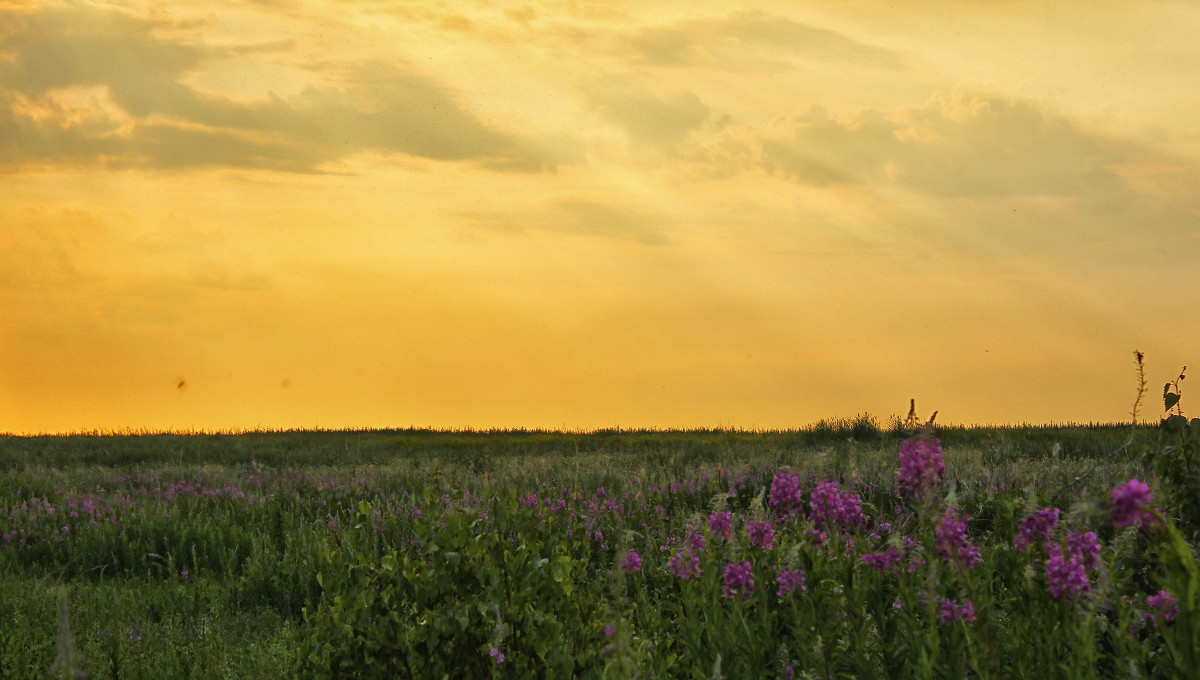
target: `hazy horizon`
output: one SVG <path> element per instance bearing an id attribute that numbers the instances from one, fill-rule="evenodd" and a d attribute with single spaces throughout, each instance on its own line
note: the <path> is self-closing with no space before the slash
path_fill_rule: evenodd
<path id="1" fill-rule="evenodd" d="M 0 2 L 0 432 L 421 427 L 573 430 L 658 428 L 794 429 L 826 418 L 903 414 L 911 397 L 946 423 L 1042 423 L 1127 421 L 1136 391 L 1133 350 L 1145 351 L 1148 390 L 1141 417 L 1156 417 L 1157 389 L 1200 354 L 1200 106 L 1194 76 L 1200 64 L 1200 5 L 1188 2 L 1007 3 L 761 2 L 736 10 L 720 2 L 357 3 L 269 1 Z"/>

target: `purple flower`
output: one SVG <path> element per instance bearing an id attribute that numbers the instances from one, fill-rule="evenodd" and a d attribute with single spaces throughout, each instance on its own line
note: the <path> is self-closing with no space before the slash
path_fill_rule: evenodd
<path id="1" fill-rule="evenodd" d="M 677 577 L 683 580 L 688 580 L 693 576 L 699 578 L 701 575 L 701 570 L 699 564 L 699 557 L 682 551 L 678 551 L 672 556 L 668 562 L 668 570 Z"/>
<path id="2" fill-rule="evenodd" d="M 1078 593 L 1090 591 L 1090 583 L 1080 555 L 1071 555 L 1067 559 L 1058 545 L 1051 545 L 1048 549 L 1048 556 L 1044 568 L 1049 592 L 1055 602 L 1065 599 L 1073 599 Z"/>
<path id="3" fill-rule="evenodd" d="M 779 473 L 774 476 L 770 489 L 769 506 L 780 516 L 791 516 L 798 512 L 802 506 L 799 476 L 793 474 Z"/>
<path id="4" fill-rule="evenodd" d="M 1154 610 L 1153 614 L 1156 618 L 1168 621 L 1174 621 L 1178 615 L 1179 611 L 1178 603 L 1176 599 L 1170 592 L 1161 589 L 1154 595 L 1147 596 L 1147 604 Z M 1148 613 L 1147 618 L 1152 617 Z"/>
<path id="5" fill-rule="evenodd" d="M 819 528 L 825 529 L 835 527 L 850 529 L 864 522 L 861 507 L 861 500 L 857 494 L 849 492 L 842 493 L 838 489 L 836 482 L 829 481 L 816 485 L 811 494 L 810 505 L 813 522 Z"/>
<path id="6" fill-rule="evenodd" d="M 704 534 L 697 532 L 692 534 L 689 541 L 689 545 L 693 552 L 705 552 L 707 549 Z"/>
<path id="7" fill-rule="evenodd" d="M 976 619 L 973 602 L 969 599 L 960 605 L 956 600 L 946 600 L 940 605 L 939 616 L 942 623 L 952 623 L 958 621 L 962 621 L 966 623 L 973 623 Z"/>
<path id="8" fill-rule="evenodd" d="M 1099 553 L 1101 547 L 1096 533 L 1092 531 L 1082 532 L 1070 531 L 1067 536 L 1068 549 L 1071 555 L 1079 557 L 1082 565 L 1088 570 L 1095 570 L 1099 564 Z"/>
<path id="9" fill-rule="evenodd" d="M 708 527 L 713 534 L 719 535 L 727 539 L 730 537 L 732 530 L 732 515 L 731 511 L 722 511 L 710 515 L 708 519 Z"/>
<path id="10" fill-rule="evenodd" d="M 1014 539 L 1014 546 L 1018 552 L 1024 553 L 1033 542 L 1038 541 L 1043 545 L 1049 540 L 1052 530 L 1056 527 L 1060 514 L 1059 509 L 1047 507 L 1027 516 L 1023 519 Z"/>
<path id="11" fill-rule="evenodd" d="M 609 624 L 604 627 L 603 632 L 604 636 L 608 638 L 614 637 L 616 633 L 616 628 L 611 624 Z"/>
<path id="12" fill-rule="evenodd" d="M 1119 528 L 1140 522 L 1149 515 L 1142 507 L 1151 501 L 1152 495 L 1148 485 L 1132 477 L 1125 483 L 1114 488 L 1111 493 L 1114 527 Z"/>
<path id="13" fill-rule="evenodd" d="M 642 561 L 639 553 L 635 551 L 628 551 L 622 560 L 621 567 L 626 573 L 636 573 L 640 571 L 642 567 Z"/>
<path id="14" fill-rule="evenodd" d="M 772 523 L 765 521 L 752 521 L 747 524 L 747 539 L 762 550 L 770 550 L 773 546 L 774 535 Z"/>
<path id="15" fill-rule="evenodd" d="M 724 572 L 724 584 L 723 597 L 728 599 L 737 594 L 741 594 L 743 600 L 749 599 L 755 588 L 755 584 L 753 579 L 751 563 L 747 560 L 740 563 L 731 562 L 726 565 Z"/>
<path id="16" fill-rule="evenodd" d="M 776 567 L 777 592 L 777 596 L 782 597 L 796 590 L 804 591 L 805 578 L 805 574 L 803 570 L 799 569 L 786 569 L 782 567 Z"/>
<path id="17" fill-rule="evenodd" d="M 907 440 L 903 442 L 899 454 L 900 469 L 897 478 L 898 486 L 902 492 L 918 497 L 922 497 L 941 484 L 945 474 L 939 439 L 931 437 L 922 437 L 915 440 Z"/>
<path id="18" fill-rule="evenodd" d="M 811 541 L 815 547 L 819 547 L 823 545 L 827 539 L 827 535 L 823 532 L 815 528 L 811 528 L 804 531 L 803 536 Z"/>
<path id="19" fill-rule="evenodd" d="M 499 649 L 492 647 L 489 653 L 495 660 L 496 664 L 500 664 L 503 663 L 505 656 Z"/>
<path id="20" fill-rule="evenodd" d="M 875 568 L 878 572 L 883 573 L 895 570 L 897 563 L 901 560 L 902 556 L 901 552 L 895 547 L 890 547 L 884 552 L 878 552 L 866 554 L 861 557 L 861 561 L 868 566 Z"/>
<path id="21" fill-rule="evenodd" d="M 184 569 L 180 571 L 180 576 L 182 580 L 188 580 L 190 575 L 189 570 L 185 569 Z"/>
<path id="22" fill-rule="evenodd" d="M 971 569 L 981 562 L 980 549 L 970 544 L 966 536 L 966 529 L 969 516 L 959 520 L 957 511 L 948 507 L 943 518 L 936 527 L 936 544 L 939 554 L 949 563 L 958 565 L 960 568 Z"/>

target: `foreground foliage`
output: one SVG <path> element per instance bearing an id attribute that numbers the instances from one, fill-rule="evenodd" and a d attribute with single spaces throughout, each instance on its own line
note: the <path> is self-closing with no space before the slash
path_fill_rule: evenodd
<path id="1" fill-rule="evenodd" d="M 218 438 L 7 438 L 0 446 L 0 622 L 0 677 L 44 677 L 59 657 L 94 677 L 917 677 L 1150 677 L 1196 677 L 1198 582 L 1189 491 L 1200 424 L 1175 421 L 1131 444 L 1127 427 L 905 430 L 860 419 L 797 433 L 443 433 L 288 433 Z M 75 654 L 66 656 L 57 604 L 62 593 Z"/>

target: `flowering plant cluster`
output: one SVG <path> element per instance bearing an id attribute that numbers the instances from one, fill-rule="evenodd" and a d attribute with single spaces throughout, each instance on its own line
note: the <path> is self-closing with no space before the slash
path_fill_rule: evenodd
<path id="1" fill-rule="evenodd" d="M 1058 523 L 1061 511 L 1057 508 L 1043 508 L 1027 516 L 1023 519 L 1014 539 L 1013 544 L 1018 552 L 1025 553 L 1032 545 L 1043 546 L 1050 540 L 1051 534 Z"/>
<path id="2" fill-rule="evenodd" d="M 862 512 L 860 497 L 856 493 L 839 491 L 837 482 L 822 482 L 815 487 L 811 493 L 810 504 L 812 521 L 818 529 L 838 529 L 845 532 L 851 532 L 866 522 Z"/>
<path id="3" fill-rule="evenodd" d="M 979 547 L 971 544 L 966 534 L 969 517 L 964 517 L 960 519 L 958 511 L 952 508 L 947 508 L 943 517 L 936 526 L 936 544 L 938 552 L 944 560 L 963 569 L 973 569 L 981 560 Z"/>
<path id="4" fill-rule="evenodd" d="M 902 493 L 922 498 L 942 483 L 945 475 L 945 469 L 939 440 L 929 435 L 924 435 L 915 439 L 904 441 L 899 452 L 900 469 L 897 478 L 897 484 Z"/>
<path id="5" fill-rule="evenodd" d="M 788 517 L 794 515 L 802 510 L 803 503 L 799 477 L 795 474 L 785 473 L 779 473 L 774 476 L 770 488 L 769 505 L 779 516 Z"/>
<path id="6" fill-rule="evenodd" d="M 950 494 L 938 493 L 946 474 L 939 441 L 928 434 L 901 444 L 898 473 L 875 479 L 861 471 L 895 466 L 894 448 L 883 465 L 799 475 L 794 467 L 705 470 L 692 478 L 640 481 L 604 472 L 583 480 L 529 480 L 493 488 L 436 479 L 421 492 L 364 475 L 248 474 L 218 480 L 202 471 L 177 477 L 151 474 L 55 495 L 46 483 L 34 494 L 4 499 L 0 519 L 0 571 L 41 573 L 51 566 L 78 578 L 111 571 L 167 584 L 175 593 L 196 594 L 225 579 L 270 607 L 293 591 L 295 677 L 338 677 L 338 668 L 376 668 L 378 677 L 633 677 L 861 677 L 875 673 L 890 677 L 1028 677 L 1039 669 L 1067 663 L 1077 677 L 1116 677 L 1114 669 L 1136 668 L 1145 677 L 1168 677 L 1164 659 L 1187 669 L 1185 635 L 1198 607 L 1183 578 L 1172 580 L 1171 569 L 1186 574 L 1190 545 L 1169 543 L 1172 514 L 1154 508 L 1150 484 L 1123 475 L 1097 496 L 1063 499 L 1002 478 L 956 482 Z M 139 636 L 111 638 L 129 646 L 151 644 L 152 625 L 136 621 Z M 244 538 L 253 525 L 275 532 Z"/>
<path id="7" fill-rule="evenodd" d="M 1146 483 L 1134 478 L 1120 485 L 1112 490 L 1111 495 L 1113 518 L 1114 526 L 1118 528 L 1141 523 L 1154 517 L 1146 508 L 1152 498 L 1149 487 Z"/>

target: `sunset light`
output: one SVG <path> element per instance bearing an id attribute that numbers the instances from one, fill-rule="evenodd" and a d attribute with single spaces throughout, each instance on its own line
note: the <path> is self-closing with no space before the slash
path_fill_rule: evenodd
<path id="1" fill-rule="evenodd" d="M 1145 351 L 1150 394 L 1200 354 L 1200 4 L 1172 0 L 1075 3 L 699 2 L 178 1 L 47 2 L 0 0 L 0 433 L 291 428 L 796 428 L 831 417 L 904 415 L 911 399 L 951 423 L 1128 421 L 1136 389 L 1132 351 Z"/>

